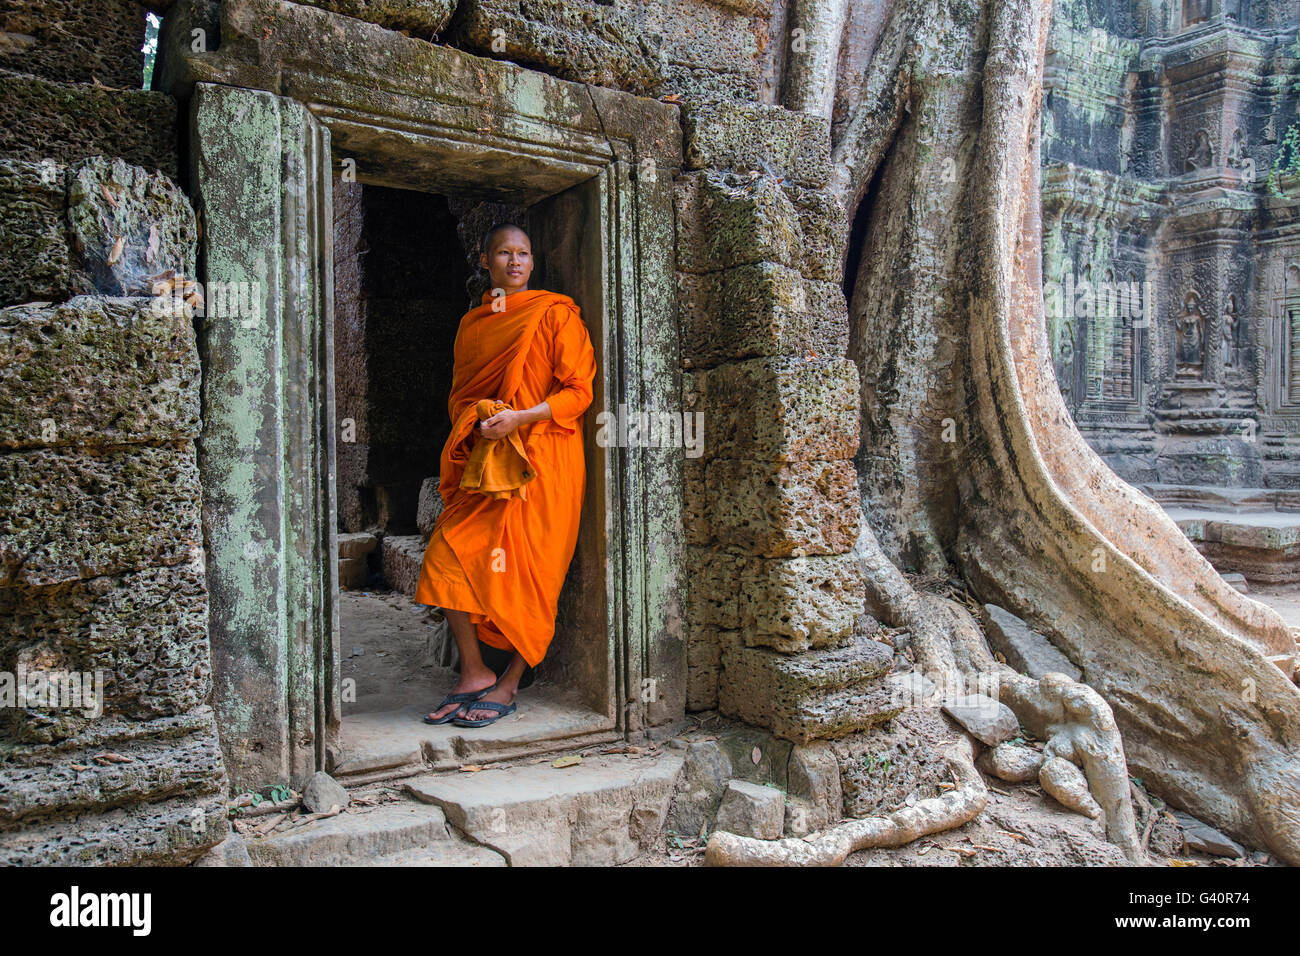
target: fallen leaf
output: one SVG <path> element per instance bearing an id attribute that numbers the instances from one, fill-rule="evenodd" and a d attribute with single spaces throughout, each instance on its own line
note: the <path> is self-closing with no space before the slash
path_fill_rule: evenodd
<path id="1" fill-rule="evenodd" d="M 581 757 L 577 755 L 566 755 L 555 759 L 552 763 L 552 767 L 559 769 L 577 765 L 581 763 Z"/>
<path id="2" fill-rule="evenodd" d="M 120 204 L 108 188 L 106 184 L 101 184 L 101 192 L 105 199 L 114 208 L 119 208 Z"/>
<path id="3" fill-rule="evenodd" d="M 76 771 L 84 771 L 92 769 L 89 765 L 71 764 L 70 767 Z"/>
<path id="4" fill-rule="evenodd" d="M 114 763 L 128 763 L 133 762 L 132 758 L 111 752 L 106 752 L 95 755 L 91 760 Z"/>
<path id="5" fill-rule="evenodd" d="M 459 768 L 460 772 L 470 772 L 468 773 L 478 772 L 484 769 L 482 765 L 464 765 Z"/>
<path id="6" fill-rule="evenodd" d="M 125 244 L 126 236 L 118 236 L 110 252 L 107 262 L 108 266 L 113 266 L 121 259 Z"/>
<path id="7" fill-rule="evenodd" d="M 760 763 L 762 755 L 759 747 L 755 746 L 751 752 L 751 761 L 756 765 Z"/>

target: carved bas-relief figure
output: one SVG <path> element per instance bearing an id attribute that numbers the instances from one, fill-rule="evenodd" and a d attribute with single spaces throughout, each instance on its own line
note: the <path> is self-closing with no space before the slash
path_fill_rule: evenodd
<path id="1" fill-rule="evenodd" d="M 1199 296 L 1194 292 L 1189 292 L 1185 298 L 1182 312 L 1175 319 L 1175 378 L 1182 380 L 1198 380 L 1204 378 L 1204 315 L 1199 302 Z"/>
<path id="2" fill-rule="evenodd" d="M 1203 129 L 1197 131 L 1193 148 L 1185 162 L 1185 168 L 1188 172 L 1198 169 L 1205 169 L 1213 166 L 1213 152 L 1207 131 Z"/>
<path id="3" fill-rule="evenodd" d="M 1238 323 L 1237 310 L 1234 294 L 1229 294 L 1225 305 L 1220 328 L 1221 336 L 1222 365 L 1225 370 L 1235 367 L 1237 352 Z"/>

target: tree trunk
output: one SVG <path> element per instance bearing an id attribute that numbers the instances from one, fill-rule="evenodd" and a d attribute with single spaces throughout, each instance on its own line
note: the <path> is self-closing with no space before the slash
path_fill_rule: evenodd
<path id="1" fill-rule="evenodd" d="M 1278 615 L 1227 586 L 1155 503 L 1117 478 L 1080 437 L 1061 398 L 1050 357 L 1041 285 L 1038 143 L 1042 71 L 1051 0 L 896 0 L 874 53 L 866 85 L 836 147 L 840 195 L 863 228 L 860 253 L 850 265 L 851 352 L 861 371 L 863 436 L 858 462 L 864 511 L 880 548 L 866 534 L 861 549 L 878 610 L 887 621 L 920 628 L 927 604 L 913 600 L 894 564 L 941 575 L 955 564 L 978 600 L 1002 605 L 1032 622 L 1077 663 L 1114 712 L 1130 765 L 1158 793 L 1211 823 L 1300 864 L 1300 691 L 1290 680 L 1296 644 Z"/>

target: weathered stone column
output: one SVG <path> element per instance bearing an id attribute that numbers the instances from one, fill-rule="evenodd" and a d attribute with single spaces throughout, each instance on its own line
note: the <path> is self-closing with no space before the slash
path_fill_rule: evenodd
<path id="1" fill-rule="evenodd" d="M 840 283 L 839 238 L 846 230 L 843 207 L 828 192 L 830 138 L 826 119 L 775 107 L 703 105 L 686 110 L 686 169 L 678 187 L 678 259 L 685 364 L 692 369 L 684 385 L 685 408 L 704 412 L 704 456 L 686 463 L 689 580 L 688 708 L 713 707 L 796 741 L 835 736 L 868 726 L 888 715 L 868 686 L 893 659 L 886 649 L 853 633 L 864 606 L 863 584 L 851 550 L 862 519 L 853 460 L 859 437 L 857 371 L 847 356 L 847 310 Z"/>
<path id="2" fill-rule="evenodd" d="M 326 736 L 337 723 L 337 631 L 333 405 L 330 165 L 329 135 L 300 103 L 265 93 L 199 83 L 192 104 L 193 183 L 205 226 L 203 237 L 209 308 L 201 337 L 204 425 L 199 447 L 209 576 L 216 708 L 228 767 L 237 788 L 303 783 L 322 762 Z M 216 293 L 224 294 L 226 307 L 216 307 Z"/>
<path id="3" fill-rule="evenodd" d="M 8 237 L 16 241 L 0 287 L 0 306 L 34 293 L 63 297 L 71 289 L 83 292 L 58 303 L 28 302 L 0 310 L 0 753 L 0 865 L 121 865 L 189 862 L 226 837 L 225 779 L 212 710 L 204 562 L 200 542 L 200 489 L 194 442 L 199 432 L 199 364 L 190 320 L 179 301 L 141 296 L 152 272 L 192 273 L 196 221 L 184 194 L 166 177 L 116 159 L 97 157 L 70 166 L 14 160 L 0 164 L 0 197 Z"/>

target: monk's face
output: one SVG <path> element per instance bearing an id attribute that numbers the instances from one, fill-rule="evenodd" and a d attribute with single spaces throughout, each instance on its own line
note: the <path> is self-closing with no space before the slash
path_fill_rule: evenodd
<path id="1" fill-rule="evenodd" d="M 526 289 L 534 265 L 529 239 L 520 229 L 501 230 L 491 239 L 488 252 L 481 255 L 481 264 L 489 273 L 492 288 L 502 288 L 507 294 Z"/>

